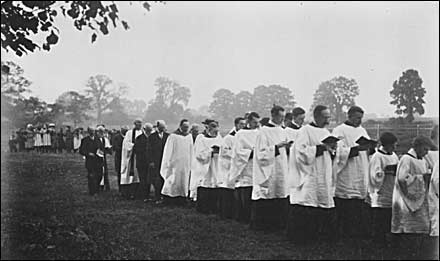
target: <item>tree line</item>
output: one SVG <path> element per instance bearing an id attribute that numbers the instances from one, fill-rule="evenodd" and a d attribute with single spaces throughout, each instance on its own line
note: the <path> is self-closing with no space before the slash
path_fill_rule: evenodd
<path id="1" fill-rule="evenodd" d="M 203 106 L 198 110 L 187 107 L 191 96 L 190 88 L 182 85 L 177 81 L 164 77 L 159 77 L 154 81 L 155 96 L 147 102 L 141 99 L 130 100 L 124 97 L 130 88 L 124 84 L 116 83 L 107 75 L 97 75 L 89 77 L 82 92 L 72 91 L 63 92 L 53 103 L 48 103 L 32 95 L 30 88 L 32 84 L 24 75 L 23 68 L 11 61 L 2 61 L 1 110 L 2 116 L 9 120 L 16 127 L 21 127 L 29 123 L 38 124 L 51 122 L 76 126 L 94 123 L 101 123 L 109 125 L 121 125 L 130 124 L 134 118 L 142 118 L 146 121 L 153 122 L 159 119 L 163 119 L 175 125 L 182 117 L 194 122 L 200 122 L 207 117 L 212 117 L 224 124 L 229 125 L 237 115 L 243 115 L 250 110 L 255 111 L 264 116 L 268 116 L 270 109 L 274 104 L 283 106 L 289 111 L 295 107 L 296 103 L 292 89 L 276 84 L 256 86 L 252 92 L 243 90 L 236 93 L 228 89 L 223 88 L 214 92 L 212 100 L 208 106 Z M 319 104 L 329 106 L 334 121 L 339 122 L 344 121 L 346 109 L 355 104 L 355 98 L 360 94 L 360 89 L 355 80 L 342 76 L 337 76 L 320 84 L 314 94 L 311 109 Z M 396 114 L 400 116 L 404 115 L 403 121 L 410 122 L 414 121 L 414 113 L 424 114 L 424 96 L 426 91 L 422 86 L 423 82 L 416 69 L 408 69 L 393 84 L 390 93 L 391 99 L 390 103 L 396 106 Z"/>

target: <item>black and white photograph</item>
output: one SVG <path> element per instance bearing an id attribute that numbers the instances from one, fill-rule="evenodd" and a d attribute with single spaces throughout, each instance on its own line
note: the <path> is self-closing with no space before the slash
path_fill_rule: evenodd
<path id="1" fill-rule="evenodd" d="M 1 260 L 439 260 L 439 1 L 1 1 Z"/>

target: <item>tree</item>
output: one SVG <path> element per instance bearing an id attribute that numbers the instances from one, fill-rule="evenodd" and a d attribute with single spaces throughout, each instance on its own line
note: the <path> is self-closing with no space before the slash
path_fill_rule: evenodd
<path id="1" fill-rule="evenodd" d="M 97 115 L 96 119 L 100 124 L 102 120 L 102 113 L 109 108 L 110 102 L 116 97 L 118 97 L 124 94 L 126 90 L 125 87 L 115 88 L 112 80 L 108 76 L 104 75 L 97 75 L 95 76 L 91 76 L 88 80 L 86 86 L 86 96 L 92 100 L 92 108 L 96 110 L 96 115 Z"/>
<path id="2" fill-rule="evenodd" d="M 234 98 L 234 109 L 233 111 L 237 114 L 243 115 L 247 112 L 251 110 L 252 110 L 252 102 L 253 94 L 248 91 L 241 91 L 235 95 Z"/>
<path id="3" fill-rule="evenodd" d="M 150 121 L 154 121 L 160 119 L 162 119 L 173 123 L 179 121 L 183 114 L 191 96 L 190 89 L 187 87 L 182 86 L 177 82 L 168 78 L 164 77 L 158 77 L 155 82 L 156 91 L 155 98 L 150 101 L 145 116 L 145 120 Z"/>
<path id="4" fill-rule="evenodd" d="M 84 27 L 92 31 L 91 42 L 95 41 L 99 33 L 106 35 L 109 33 L 110 22 L 115 29 L 120 23 L 126 31 L 130 27 L 126 21 L 120 19 L 117 4 L 113 1 L 53 1 L 2 1 L 1 6 L 1 44 L 3 49 L 7 51 L 12 50 L 16 55 L 21 56 L 25 53 L 32 52 L 36 49 L 50 50 L 51 46 L 57 44 L 60 32 L 55 23 L 55 18 L 61 13 L 65 18 L 73 20 L 75 28 L 81 31 Z M 140 1 L 143 7 L 149 11 L 151 6 L 147 1 Z M 45 41 L 37 44 L 35 38 L 41 38 L 46 35 Z"/>
<path id="5" fill-rule="evenodd" d="M 121 102 L 121 100 L 119 97 L 115 97 L 110 103 L 108 107 L 108 112 L 103 113 L 102 118 L 102 123 L 108 124 L 111 125 L 125 125 L 131 123 L 132 123 L 133 118 L 132 120 L 129 115 L 126 112 L 124 107 Z"/>
<path id="6" fill-rule="evenodd" d="M 231 119 L 234 115 L 234 93 L 231 91 L 227 89 L 218 89 L 213 95 L 213 100 L 209 106 L 209 110 L 213 115 L 213 117 L 222 122 L 226 122 Z"/>
<path id="7" fill-rule="evenodd" d="M 124 109 L 124 110 L 128 115 L 136 117 L 141 117 L 145 114 L 147 106 L 147 104 L 144 100 L 138 99 L 133 100 L 133 101 L 126 99 L 121 99 L 120 102 Z"/>
<path id="8" fill-rule="evenodd" d="M 14 104 L 20 99 L 24 99 L 23 94 L 31 91 L 28 89 L 31 84 L 29 80 L 24 77 L 24 70 L 18 65 L 11 61 L 2 61 L 1 64 L 2 69 L 1 76 L 1 94 L 5 96 L 5 100 Z"/>
<path id="9" fill-rule="evenodd" d="M 401 77 L 393 83 L 393 88 L 390 93 L 392 99 L 391 104 L 396 106 L 397 108 L 395 112 L 399 115 L 406 114 L 406 120 L 411 123 L 414 119 L 414 113 L 418 113 L 421 115 L 423 115 L 425 111 L 423 105 L 425 102 L 423 98 L 426 92 L 425 88 L 421 86 L 423 82 L 417 70 L 409 69 L 403 72 Z"/>
<path id="10" fill-rule="evenodd" d="M 60 95 L 56 100 L 56 104 L 59 104 L 63 108 L 63 112 L 69 120 L 73 121 L 74 127 L 89 119 L 87 112 L 91 109 L 90 103 L 91 105 L 91 99 L 86 97 L 85 96 L 74 91 L 69 91 Z"/>
<path id="11" fill-rule="evenodd" d="M 274 104 L 279 105 L 283 107 L 288 110 L 292 110 L 295 105 L 294 97 L 290 89 L 279 85 L 271 85 L 267 86 L 261 85 L 254 89 L 252 100 L 252 106 L 256 111 L 262 115 L 267 115 L 270 111 Z"/>
<path id="12" fill-rule="evenodd" d="M 355 97 L 359 95 L 359 87 L 354 79 L 349 79 L 343 76 L 339 76 L 327 81 L 321 83 L 318 88 L 314 93 L 313 102 L 311 110 L 318 105 L 324 105 L 328 107 L 330 111 L 333 118 L 336 122 L 340 122 L 345 117 L 344 112 L 349 107 L 355 105 Z"/>

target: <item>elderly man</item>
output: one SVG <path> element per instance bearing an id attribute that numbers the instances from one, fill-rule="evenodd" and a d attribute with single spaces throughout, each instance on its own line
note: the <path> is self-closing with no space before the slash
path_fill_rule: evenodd
<path id="1" fill-rule="evenodd" d="M 195 123 L 191 125 L 191 129 L 190 132 L 192 136 L 193 142 L 194 144 L 197 137 L 199 134 L 199 125 Z"/>
<path id="2" fill-rule="evenodd" d="M 101 143 L 95 135 L 95 130 L 91 126 L 88 130 L 89 136 L 82 139 L 79 151 L 81 155 L 85 156 L 85 164 L 88 174 L 88 186 L 89 194 L 93 196 L 99 192 L 99 187 L 101 179 L 103 174 L 102 167 L 103 161 L 100 156 L 104 148 L 103 144 Z"/>
<path id="3" fill-rule="evenodd" d="M 125 136 L 123 141 L 121 159 L 122 157 L 121 166 L 121 178 L 122 192 L 124 197 L 130 199 L 135 199 L 135 197 L 139 183 L 139 174 L 136 168 L 136 160 L 135 153 L 133 149 L 135 145 L 136 138 L 140 135 L 142 135 L 142 120 L 138 119 L 134 121 L 134 128 L 128 131 Z"/>
<path id="4" fill-rule="evenodd" d="M 171 205 L 176 205 L 181 206 L 185 205 L 188 194 L 191 164 L 193 153 L 193 144 L 192 137 L 189 133 L 189 121 L 185 119 L 182 119 L 177 130 L 169 136 L 165 144 L 163 156 L 160 173 L 165 182 L 161 192 L 164 197 L 164 203 Z"/>
<path id="5" fill-rule="evenodd" d="M 136 160 L 136 167 L 138 171 L 139 175 L 140 183 L 138 191 L 139 196 L 146 202 L 148 198 L 149 194 L 147 194 L 149 190 L 147 189 L 148 171 L 147 145 L 148 139 L 153 129 L 153 125 L 150 123 L 146 123 L 143 128 L 143 133 L 136 138 L 135 143 L 133 150 L 135 154 Z"/>
<path id="6" fill-rule="evenodd" d="M 166 131 L 166 124 L 164 120 L 159 120 L 156 125 L 157 127 L 157 131 L 153 133 L 148 137 L 147 146 L 148 173 L 147 190 L 148 196 L 150 191 L 151 183 L 153 183 L 155 194 L 154 200 L 156 204 L 162 203 L 161 191 L 163 186 L 164 181 L 160 174 L 161 165 L 162 161 L 165 144 L 169 135 Z"/>
<path id="7" fill-rule="evenodd" d="M 118 185 L 118 189 L 120 193 L 121 191 L 121 163 L 122 146 L 125 135 L 128 131 L 128 127 L 124 126 L 125 127 L 121 127 L 120 132 L 113 136 L 112 141 L 113 146 L 112 146 L 114 153 L 114 157 L 115 171 L 117 175 Z"/>

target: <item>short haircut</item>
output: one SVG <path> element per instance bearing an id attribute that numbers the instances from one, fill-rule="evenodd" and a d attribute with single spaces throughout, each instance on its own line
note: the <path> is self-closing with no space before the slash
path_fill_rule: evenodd
<path id="1" fill-rule="evenodd" d="M 314 108 L 313 113 L 314 118 L 320 117 L 322 112 L 323 111 L 329 109 L 326 106 L 322 105 L 318 105 Z"/>
<path id="2" fill-rule="evenodd" d="M 297 117 L 298 116 L 306 113 L 304 109 L 300 107 L 297 107 L 292 110 L 293 117 Z"/>
<path id="3" fill-rule="evenodd" d="M 286 112 L 285 119 L 286 120 L 292 120 L 293 118 L 293 113 L 289 112 L 287 114 Z"/>
<path id="4" fill-rule="evenodd" d="M 249 121 L 253 119 L 254 118 L 260 118 L 259 114 L 256 112 L 249 112 L 247 116 L 247 120 Z"/>
<path id="5" fill-rule="evenodd" d="M 182 123 L 188 122 L 190 122 L 186 119 L 182 119 L 180 122 L 179 126 L 182 126 L 184 124 Z"/>
<path id="6" fill-rule="evenodd" d="M 389 132 L 384 132 L 380 137 L 380 141 L 382 145 L 391 145 L 397 142 L 398 140 L 396 136 L 393 133 Z"/>
<path id="7" fill-rule="evenodd" d="M 236 125 L 242 120 L 246 120 L 242 117 L 238 117 L 234 119 L 234 124 Z"/>
<path id="8" fill-rule="evenodd" d="M 430 147 L 430 148 L 434 147 L 434 145 L 432 141 L 427 137 L 423 135 L 420 135 L 415 138 L 414 139 L 412 143 L 412 147 L 425 146 L 423 145 Z"/>
<path id="9" fill-rule="evenodd" d="M 278 105 L 274 105 L 271 110 L 271 115 L 275 115 L 282 111 L 284 111 L 286 110 L 282 107 Z"/>
<path id="10" fill-rule="evenodd" d="M 431 139 L 433 140 L 437 138 L 438 138 L 439 134 L 439 126 L 440 125 L 436 124 L 431 131 Z"/>
<path id="11" fill-rule="evenodd" d="M 364 113 L 363 109 L 358 106 L 353 106 L 351 107 L 350 107 L 347 113 L 349 116 L 352 115 L 357 112 L 360 113 L 364 114 Z"/>

